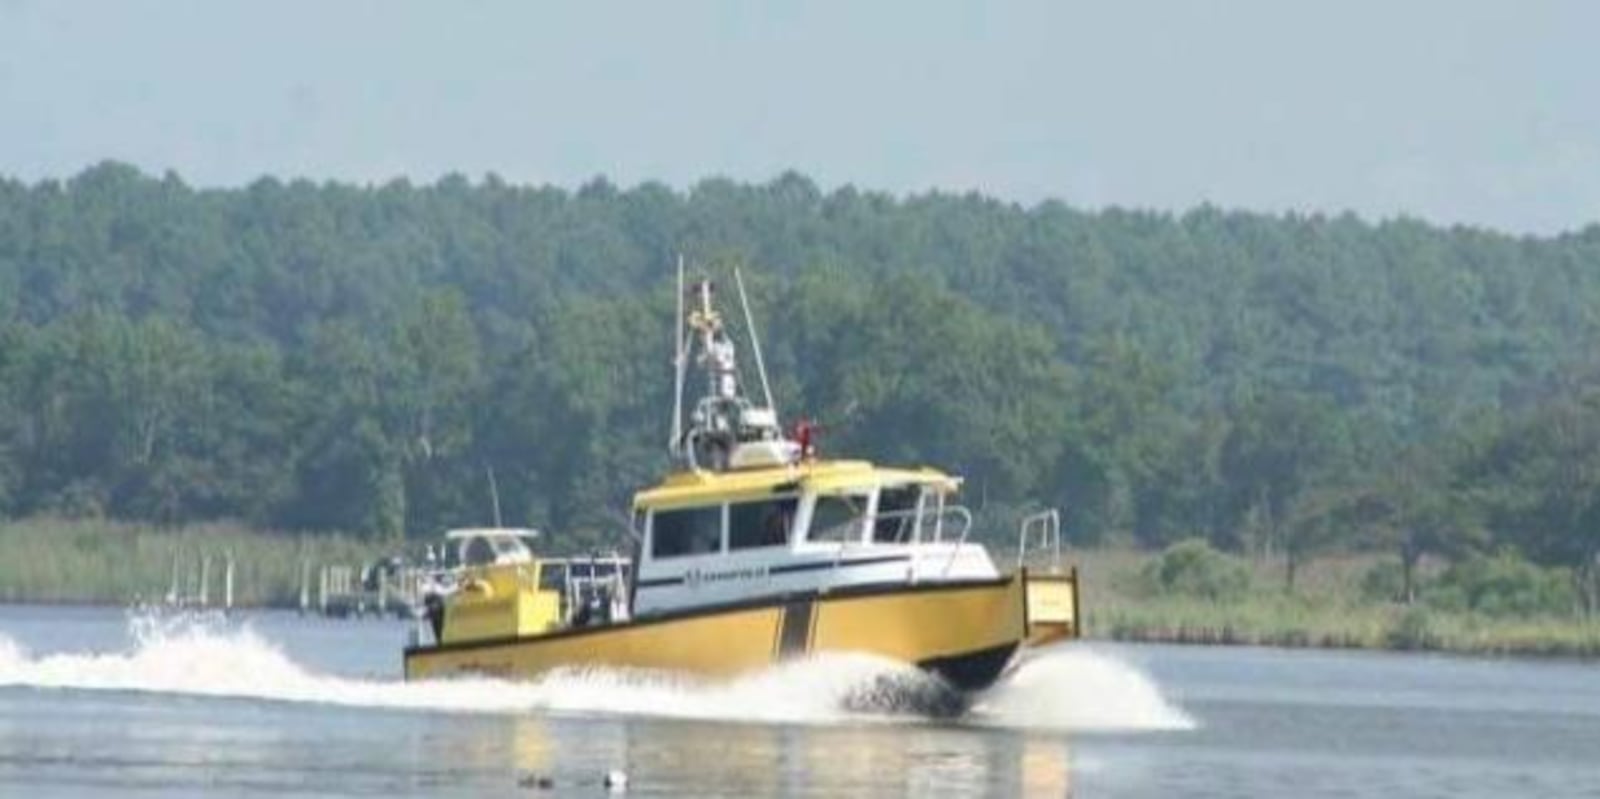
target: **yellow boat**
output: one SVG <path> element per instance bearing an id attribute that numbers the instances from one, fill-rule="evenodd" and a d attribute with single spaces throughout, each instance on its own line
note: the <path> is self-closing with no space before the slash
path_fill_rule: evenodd
<path id="1" fill-rule="evenodd" d="M 404 650 L 408 680 L 472 674 L 529 679 L 556 667 L 595 666 L 654 669 L 720 676 L 756 670 L 789 658 L 824 652 L 865 652 L 918 665 L 965 692 L 993 683 L 1023 648 L 1079 635 L 1077 570 L 1060 568 L 1059 518 L 1053 511 L 1028 518 L 1021 527 L 1017 568 L 1002 573 L 983 546 L 971 540 L 972 514 L 953 502 L 961 479 L 931 468 L 889 468 L 863 461 L 818 459 L 805 424 L 785 436 L 772 403 L 758 342 L 751 336 L 766 403 L 758 406 L 740 392 L 733 345 L 714 306 L 712 285 L 701 281 L 686 294 L 680 266 L 676 395 L 671 446 L 683 468 L 634 496 L 631 558 L 543 558 L 529 531 L 473 530 L 452 532 L 446 547 L 459 564 L 427 602 L 428 639 Z M 685 421 L 681 398 L 691 356 L 708 378 L 708 390 Z M 1054 557 L 1046 570 L 1024 568 L 1030 549 Z M 755 330 L 739 283 L 747 330 Z M 692 297 L 694 308 L 685 319 L 684 302 Z"/>

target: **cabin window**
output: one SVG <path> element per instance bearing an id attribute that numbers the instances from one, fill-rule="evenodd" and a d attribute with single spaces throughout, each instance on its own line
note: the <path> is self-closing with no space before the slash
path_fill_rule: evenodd
<path id="1" fill-rule="evenodd" d="M 468 540 L 462 551 L 462 561 L 465 566 L 481 566 L 493 564 L 496 560 L 496 553 L 492 544 L 485 537 L 475 537 Z"/>
<path id="2" fill-rule="evenodd" d="M 569 572 L 573 580 L 586 579 L 601 579 L 611 575 L 616 571 L 612 562 L 575 559 L 569 565 Z"/>
<path id="3" fill-rule="evenodd" d="M 513 562 L 520 563 L 532 561 L 532 539 L 519 536 L 504 536 L 489 539 L 494 549 L 496 562 Z"/>
<path id="4" fill-rule="evenodd" d="M 817 496 L 814 505 L 807 540 L 818 542 L 835 542 L 859 540 L 861 536 L 861 524 L 866 510 L 866 498 L 859 496 L 839 495 Z"/>
<path id="5" fill-rule="evenodd" d="M 877 511 L 873 526 L 873 540 L 878 543 L 904 543 L 910 541 L 916 524 L 916 511 L 920 490 L 916 485 L 883 489 L 879 498 Z"/>
<path id="6" fill-rule="evenodd" d="M 652 527 L 652 539 L 651 554 L 653 558 L 665 558 L 706 554 L 718 552 L 721 548 L 722 506 L 715 506 L 655 512 Z"/>
<path id="7" fill-rule="evenodd" d="M 799 501 L 792 498 L 765 501 L 730 504 L 729 509 L 729 549 L 736 550 L 787 545 Z"/>
<path id="8" fill-rule="evenodd" d="M 566 587 L 568 570 L 566 564 L 546 562 L 541 566 L 539 574 L 539 589 L 545 591 L 564 591 Z"/>

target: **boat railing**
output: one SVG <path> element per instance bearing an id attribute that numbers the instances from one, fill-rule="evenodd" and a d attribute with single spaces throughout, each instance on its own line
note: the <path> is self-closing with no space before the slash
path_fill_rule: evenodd
<path id="1" fill-rule="evenodd" d="M 959 524 L 958 545 L 965 542 L 973 526 L 973 516 L 970 510 L 964 506 L 958 505 L 947 505 L 934 512 L 935 535 L 933 541 L 942 542 L 948 525 L 944 523 L 947 516 Z"/>
<path id="2" fill-rule="evenodd" d="M 947 575 L 973 527 L 973 516 L 968 508 L 958 505 L 948 505 L 934 510 L 913 508 L 874 514 L 863 514 L 830 529 L 826 533 L 843 528 L 861 530 L 863 525 L 870 534 L 865 542 L 859 535 L 847 535 L 837 542 L 833 566 L 836 570 L 841 566 L 847 553 L 858 549 L 887 544 L 906 544 L 917 545 L 943 542 L 946 532 L 956 536 L 956 545 L 952 547 L 941 575 Z M 911 520 L 911 525 L 900 524 L 892 540 L 877 537 L 880 521 L 900 521 Z M 932 536 L 923 534 L 931 528 Z"/>
<path id="3" fill-rule="evenodd" d="M 848 523 L 854 525 L 864 522 L 871 527 L 871 538 L 874 543 L 912 543 L 940 541 L 945 529 L 959 524 L 958 535 L 964 539 L 973 522 L 971 512 L 963 506 L 952 505 L 936 510 L 911 508 L 864 515 Z M 881 536 L 883 522 L 899 522 L 892 537 Z M 931 528 L 933 536 L 923 535 Z M 945 521 L 948 517 L 954 525 Z"/>
<path id="4" fill-rule="evenodd" d="M 605 621 L 624 621 L 627 615 L 628 575 L 629 561 L 618 555 L 596 556 L 546 561 L 548 565 L 560 564 L 564 569 L 566 611 L 563 620 L 563 626 L 579 626 L 593 622 L 588 615 L 596 609 L 589 603 L 596 598 L 605 605 Z"/>
<path id="5" fill-rule="evenodd" d="M 1049 509 L 1026 517 L 1020 522 L 1017 566 L 1019 570 L 1024 566 L 1030 549 L 1037 541 L 1037 551 L 1048 551 L 1051 556 L 1050 567 L 1053 573 L 1061 570 L 1061 543 L 1060 514 L 1058 509 Z"/>
<path id="6" fill-rule="evenodd" d="M 944 513 L 949 513 L 961 521 L 960 533 L 955 546 L 951 548 L 940 577 L 947 577 L 963 547 L 971 531 L 973 518 L 971 513 L 966 507 L 957 505 L 941 507 L 939 521 L 942 522 Z M 936 541 L 942 541 L 942 534 L 936 536 Z"/>

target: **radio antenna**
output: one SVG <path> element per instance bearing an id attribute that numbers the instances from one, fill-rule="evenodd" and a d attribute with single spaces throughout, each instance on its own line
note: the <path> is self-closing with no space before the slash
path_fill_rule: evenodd
<path id="1" fill-rule="evenodd" d="M 677 259 L 676 304 L 676 319 L 673 333 L 675 348 L 675 380 L 673 413 L 669 451 L 676 455 L 682 443 L 682 408 L 685 374 L 687 365 L 684 316 L 684 273 L 685 269 L 683 256 L 680 252 Z"/>
<path id="2" fill-rule="evenodd" d="M 735 282 L 738 291 L 746 325 L 751 341 L 758 372 L 766 402 L 766 406 L 776 418 L 777 412 L 772 395 L 756 327 L 753 320 L 741 274 L 739 269 L 735 266 L 734 271 Z"/>

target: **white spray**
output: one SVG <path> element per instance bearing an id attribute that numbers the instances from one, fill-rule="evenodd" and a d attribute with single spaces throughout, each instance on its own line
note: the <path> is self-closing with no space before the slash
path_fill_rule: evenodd
<path id="1" fill-rule="evenodd" d="M 826 655 L 785 663 L 738 679 L 710 682 L 651 672 L 600 668 L 559 670 L 531 683 L 483 679 L 413 682 L 358 678 L 318 673 L 301 665 L 249 628 L 228 629 L 205 623 L 159 624 L 136 620 L 131 650 L 107 653 L 79 652 L 35 656 L 0 634 L 0 685 L 43 689 L 120 691 L 223 697 L 359 707 L 489 713 L 599 713 L 786 723 L 913 722 L 924 720 L 893 701 L 878 709 L 860 701 L 878 685 L 901 685 L 914 693 L 933 685 L 932 678 L 905 664 L 865 655 Z M 1026 661 L 1015 673 L 980 698 L 968 718 L 984 725 L 1071 730 L 1184 729 L 1193 722 L 1164 700 L 1153 684 L 1136 670 L 1105 655 L 1070 649 Z"/>

